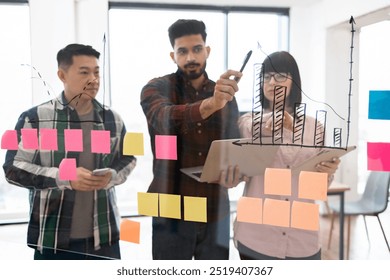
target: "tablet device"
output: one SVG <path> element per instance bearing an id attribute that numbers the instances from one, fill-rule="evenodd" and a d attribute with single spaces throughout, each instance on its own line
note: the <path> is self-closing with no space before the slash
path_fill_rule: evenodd
<path id="1" fill-rule="evenodd" d="M 187 168 L 182 168 L 181 172 L 200 182 L 204 182 L 213 183 L 218 182 L 221 171 L 225 170 L 230 166 L 234 166 L 238 165 L 241 173 L 249 177 L 264 173 L 265 169 L 271 165 L 273 161 L 279 146 L 268 145 L 264 146 L 253 144 L 251 143 L 251 139 L 239 139 L 217 140 L 213 141 L 211 145 L 204 165 Z"/>

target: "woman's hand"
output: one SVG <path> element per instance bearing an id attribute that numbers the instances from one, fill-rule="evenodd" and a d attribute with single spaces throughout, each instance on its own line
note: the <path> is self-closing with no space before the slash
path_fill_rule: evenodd
<path id="1" fill-rule="evenodd" d="M 249 179 L 246 175 L 240 174 L 240 170 L 238 166 L 233 167 L 229 166 L 227 170 L 225 170 L 221 171 L 220 176 L 219 184 L 224 187 L 227 188 L 231 188 L 235 187 L 240 183 L 244 181 L 247 183 L 248 181 L 249 183 Z"/>
<path id="2" fill-rule="evenodd" d="M 274 118 L 272 113 L 270 117 L 266 122 L 265 125 L 265 129 L 271 132 L 275 130 L 279 130 L 281 127 L 282 124 L 285 129 L 287 129 L 293 132 L 293 124 L 294 120 L 292 116 L 286 111 L 284 111 L 283 118 L 283 122 L 278 123 L 274 123 Z"/>
<path id="3" fill-rule="evenodd" d="M 330 181 L 332 180 L 334 175 L 337 170 L 340 163 L 341 162 L 339 158 L 334 158 L 330 161 L 325 161 L 318 164 L 317 164 L 316 168 L 318 172 L 321 172 L 328 173 L 329 182 Z"/>

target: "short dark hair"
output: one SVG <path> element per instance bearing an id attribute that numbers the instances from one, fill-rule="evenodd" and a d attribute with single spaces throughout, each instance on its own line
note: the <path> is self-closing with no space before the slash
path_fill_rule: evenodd
<path id="1" fill-rule="evenodd" d="M 292 83 L 291 91 L 286 101 L 286 105 L 294 109 L 295 103 L 301 103 L 302 99 L 301 79 L 299 69 L 296 61 L 292 55 L 288 52 L 284 51 L 278 51 L 280 52 L 275 52 L 266 57 L 262 65 L 262 69 L 261 73 L 263 74 L 271 72 L 287 73 L 291 75 Z M 263 104 L 264 108 L 270 108 L 271 105 L 267 99 L 263 97 Z M 262 89 L 260 93 L 264 94 Z"/>
<path id="2" fill-rule="evenodd" d="M 206 28 L 204 23 L 205 22 L 192 19 L 179 19 L 169 27 L 168 31 L 169 35 L 170 42 L 172 47 L 174 47 L 175 39 L 188 35 L 195 35 L 200 34 L 202 37 L 204 42 L 206 42 L 207 33 L 206 32 Z"/>
<path id="3" fill-rule="evenodd" d="M 92 47 L 92 46 L 80 44 L 69 44 L 58 52 L 57 55 L 57 59 L 58 67 L 67 68 L 71 65 L 73 64 L 73 56 L 84 55 L 89 56 L 93 56 L 99 59 L 100 55 L 101 54 Z"/>

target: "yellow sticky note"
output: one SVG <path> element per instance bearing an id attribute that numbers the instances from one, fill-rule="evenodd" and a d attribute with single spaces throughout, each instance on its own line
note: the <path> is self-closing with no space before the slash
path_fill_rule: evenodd
<path id="1" fill-rule="evenodd" d="M 299 183 L 298 196 L 299 198 L 326 201 L 327 197 L 328 179 L 328 173 L 316 172 L 301 171 L 299 175 Z"/>
<path id="2" fill-rule="evenodd" d="M 261 198 L 242 197 L 238 200 L 237 209 L 237 221 L 250 223 L 261 224 L 262 222 L 262 207 L 263 203 Z"/>
<path id="3" fill-rule="evenodd" d="M 158 217 L 158 202 L 159 196 L 158 198 L 158 193 L 145 193 L 139 192 L 137 193 L 138 203 L 138 214 L 148 216 L 153 216 Z"/>
<path id="4" fill-rule="evenodd" d="M 314 203 L 308 203 L 304 202 L 294 201 L 292 205 L 291 216 L 291 227 L 296 228 L 315 231 L 319 231 L 319 205 Z"/>
<path id="5" fill-rule="evenodd" d="M 263 214 L 263 224 L 265 224 L 284 227 L 289 227 L 290 225 L 290 203 L 289 201 L 270 199 L 265 199 L 264 201 Z"/>
<path id="6" fill-rule="evenodd" d="M 181 199 L 180 195 L 166 194 L 159 194 L 159 203 L 160 217 L 171 218 L 177 219 L 181 219 Z"/>
<path id="7" fill-rule="evenodd" d="M 281 195 L 286 195 L 290 196 L 291 194 L 291 171 L 292 170 L 288 169 L 267 168 L 265 171 L 264 180 L 264 194 Z"/>
<path id="8" fill-rule="evenodd" d="M 137 133 L 127 132 L 125 135 L 123 145 L 123 155 L 144 155 L 144 144 L 143 133 Z"/>
<path id="9" fill-rule="evenodd" d="M 135 221 L 127 220 L 129 219 L 125 219 L 121 221 L 120 232 L 120 240 L 139 244 L 140 242 L 140 223 Z"/>
<path id="10" fill-rule="evenodd" d="M 207 222 L 207 198 L 205 197 L 196 197 L 184 196 L 184 220 L 188 221 L 203 222 Z"/>

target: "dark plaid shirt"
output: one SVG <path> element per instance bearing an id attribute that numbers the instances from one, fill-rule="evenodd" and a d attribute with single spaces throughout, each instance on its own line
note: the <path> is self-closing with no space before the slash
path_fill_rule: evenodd
<path id="1" fill-rule="evenodd" d="M 59 163 L 65 158 L 74 158 L 78 161 L 80 152 L 66 152 L 64 146 L 64 129 L 81 129 L 78 116 L 75 110 L 68 106 L 63 93 L 59 97 L 32 108 L 23 113 L 18 120 L 15 128 L 18 132 L 20 142 L 20 130 L 24 128 L 56 128 L 58 135 L 58 151 L 51 151 L 24 149 L 20 146 L 18 151 L 7 150 L 6 160 L 3 166 L 7 181 L 12 184 L 29 189 L 31 208 L 27 242 L 29 246 L 36 247 L 41 250 L 46 247 L 51 248 L 67 249 L 69 245 L 71 221 L 73 214 L 75 191 L 71 190 L 69 180 L 59 180 Z M 132 156 L 124 156 L 122 151 L 123 141 L 126 131 L 125 125 L 118 114 L 94 100 L 93 102 L 95 119 L 100 122 L 94 123 L 94 129 L 110 131 L 111 154 L 95 154 L 95 168 L 109 167 L 114 172 L 110 182 L 105 189 L 94 191 L 94 226 L 93 230 L 95 247 L 96 250 L 103 244 L 111 244 L 119 240 L 120 218 L 116 203 L 115 186 L 124 183 L 127 177 L 136 165 L 136 158 Z"/>
<path id="2" fill-rule="evenodd" d="M 163 77 L 153 79 L 142 89 L 141 98 L 141 105 L 147 119 L 152 149 L 154 155 L 153 168 L 154 177 L 149 187 L 149 192 L 159 193 L 178 194 L 184 196 L 207 197 L 208 222 L 214 220 L 218 217 L 226 216 L 229 212 L 229 202 L 227 190 L 217 184 L 200 183 L 182 173 L 179 168 L 199 166 L 204 164 L 210 146 L 213 140 L 239 138 L 239 133 L 237 122 L 239 114 L 237 104 L 235 99 L 227 104 L 224 108 L 216 112 L 204 121 L 200 114 L 199 108 L 202 100 L 213 96 L 215 82 L 208 79 L 207 75 L 201 90 L 197 91 L 182 77 L 181 70 Z M 155 158 L 155 135 L 176 135 L 178 160 L 161 160 Z"/>

